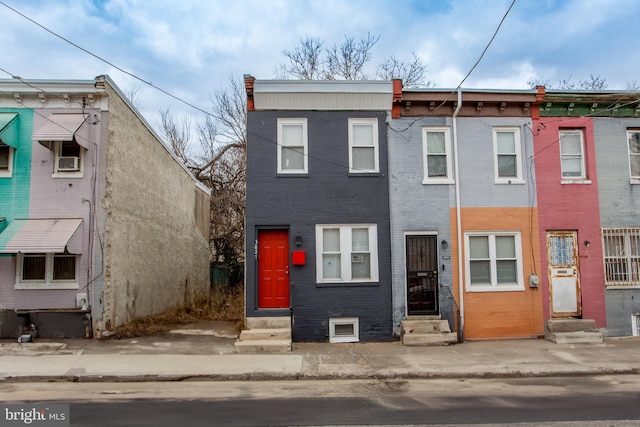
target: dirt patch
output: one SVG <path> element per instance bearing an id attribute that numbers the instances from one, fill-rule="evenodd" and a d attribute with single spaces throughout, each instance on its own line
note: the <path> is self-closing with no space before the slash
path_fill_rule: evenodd
<path id="1" fill-rule="evenodd" d="M 199 301 L 191 306 L 134 320 L 111 331 L 106 338 L 117 339 L 130 338 L 165 334 L 181 325 L 192 324 L 209 321 L 230 321 L 235 322 L 238 331 L 242 329 L 244 314 L 244 295 L 242 287 L 228 287 L 212 290 L 209 298 Z"/>

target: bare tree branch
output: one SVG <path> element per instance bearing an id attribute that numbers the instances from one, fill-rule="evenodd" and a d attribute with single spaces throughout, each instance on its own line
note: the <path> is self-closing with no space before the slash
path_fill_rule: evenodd
<path id="1" fill-rule="evenodd" d="M 169 143 L 170 147 L 176 156 L 188 166 L 192 164 L 191 156 L 189 152 L 190 144 L 190 130 L 191 126 L 189 118 L 185 115 L 179 123 L 170 113 L 170 109 L 160 110 L 161 120 L 161 131 L 164 137 Z"/>
<path id="2" fill-rule="evenodd" d="M 324 66 L 322 58 L 323 49 L 322 51 L 323 42 L 317 38 L 306 37 L 300 40 L 300 45 L 292 50 L 283 50 L 282 52 L 289 60 L 289 66 L 281 66 L 279 73 L 276 68 L 276 75 L 280 74 L 280 78 L 284 78 L 287 76 L 292 76 L 298 79 L 305 80 L 311 80 L 320 78 Z"/>
<path id="3" fill-rule="evenodd" d="M 421 59 L 414 53 L 412 62 L 408 63 L 400 60 L 393 56 L 388 58 L 378 66 L 376 73 L 376 78 L 384 80 L 401 79 L 403 83 L 403 87 L 432 87 L 434 83 L 425 79 L 426 69 L 426 65 L 422 63 Z"/>
<path id="4" fill-rule="evenodd" d="M 381 36 L 372 36 L 369 32 L 366 38 L 356 42 L 355 37 L 345 37 L 345 40 L 341 46 L 335 45 L 326 51 L 327 59 L 327 67 L 325 73 L 325 79 L 331 79 L 342 78 L 346 80 L 366 79 L 367 77 L 364 71 L 364 67 L 371 59 L 371 50 L 379 40 Z"/>
<path id="5" fill-rule="evenodd" d="M 243 81 L 231 80 L 228 89 L 210 95 L 212 106 L 212 114 L 206 118 L 204 124 L 197 124 L 197 136 L 200 146 L 198 152 L 194 154 L 192 148 L 191 123 L 186 119 L 180 122 L 171 116 L 169 110 L 161 111 L 161 122 L 162 132 L 174 152 L 187 166 L 198 180 L 211 189 L 212 195 L 210 202 L 211 209 L 210 228 L 211 258 L 219 265 L 238 270 L 238 263 L 244 259 L 245 168 L 246 131 L 246 113 Z"/>
<path id="6" fill-rule="evenodd" d="M 577 83 L 572 80 L 572 74 L 565 78 L 560 79 L 557 86 L 553 85 L 550 81 L 542 76 L 540 77 L 531 77 L 527 82 L 528 86 L 533 89 L 537 86 L 544 86 L 548 89 L 569 90 L 602 90 L 606 89 L 608 85 L 605 78 L 599 75 L 591 74 L 589 78 L 585 80 L 579 80 Z"/>

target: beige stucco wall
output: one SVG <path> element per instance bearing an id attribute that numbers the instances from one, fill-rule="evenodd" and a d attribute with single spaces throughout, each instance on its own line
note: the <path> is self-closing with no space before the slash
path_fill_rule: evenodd
<path id="1" fill-rule="evenodd" d="M 109 97 L 109 118 L 106 153 L 105 188 L 102 206 L 105 217 L 103 310 L 101 319 L 94 319 L 94 328 L 98 335 L 137 318 L 183 306 L 206 294 L 209 289 L 209 262 L 208 229 L 209 205 L 203 202 L 208 196 L 156 138 L 113 88 L 106 84 Z"/>

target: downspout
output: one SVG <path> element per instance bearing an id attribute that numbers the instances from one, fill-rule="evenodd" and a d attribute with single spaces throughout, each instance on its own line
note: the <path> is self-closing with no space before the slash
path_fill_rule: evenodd
<path id="1" fill-rule="evenodd" d="M 454 185 L 455 189 L 456 207 L 457 244 L 458 260 L 458 281 L 459 287 L 460 333 L 461 341 L 464 341 L 464 293 L 462 259 L 462 241 L 461 218 L 460 193 L 459 168 L 458 151 L 457 124 L 457 117 L 462 105 L 462 93 L 459 87 L 457 93 L 457 106 L 452 117 L 454 155 L 455 182 Z"/>

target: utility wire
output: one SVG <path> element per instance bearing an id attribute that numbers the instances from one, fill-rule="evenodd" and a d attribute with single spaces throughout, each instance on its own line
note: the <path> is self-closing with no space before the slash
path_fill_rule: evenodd
<path id="1" fill-rule="evenodd" d="M 132 77 L 137 80 L 153 88 L 178 101 L 184 104 L 209 116 L 213 116 L 213 114 L 179 97 L 174 95 L 146 80 L 124 69 L 97 55 L 73 42 L 58 34 L 8 5 L 4 2 L 0 1 L 0 4 L 46 31 L 56 37 L 97 59 L 105 63 L 121 72 Z"/>
<path id="2" fill-rule="evenodd" d="M 442 107 L 450 98 L 453 95 L 460 89 L 462 85 L 467 79 L 479 64 L 496 37 L 502 25 L 516 2 L 516 0 L 513 0 L 501 20 L 489 42 L 487 44 L 476 62 L 458 85 L 455 90 L 450 93 L 447 97 L 435 110 L 436 111 Z"/>

